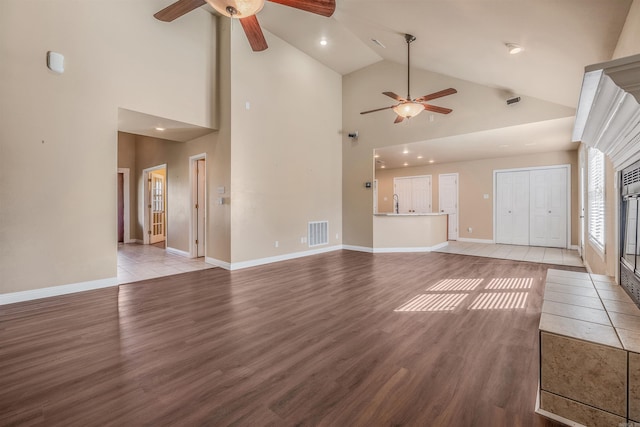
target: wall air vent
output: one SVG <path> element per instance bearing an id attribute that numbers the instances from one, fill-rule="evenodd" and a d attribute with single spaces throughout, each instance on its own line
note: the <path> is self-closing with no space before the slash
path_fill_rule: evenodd
<path id="1" fill-rule="evenodd" d="M 310 247 L 328 244 L 328 221 L 314 221 L 308 223 L 308 243 L 309 247 Z"/>
<path id="2" fill-rule="evenodd" d="M 636 163 L 622 171 L 622 196 L 640 194 L 640 163 Z"/>

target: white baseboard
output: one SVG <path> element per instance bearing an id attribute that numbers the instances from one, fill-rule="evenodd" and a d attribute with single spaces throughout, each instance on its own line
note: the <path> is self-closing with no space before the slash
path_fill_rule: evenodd
<path id="1" fill-rule="evenodd" d="M 569 248 L 571 250 L 579 250 L 579 246 L 577 245 L 570 245 Z"/>
<path id="2" fill-rule="evenodd" d="M 125 244 L 138 243 L 138 240 L 136 239 L 126 239 Z"/>
<path id="3" fill-rule="evenodd" d="M 190 253 L 186 251 L 181 250 L 169 247 L 166 247 L 166 251 L 170 253 L 174 254 L 188 258 L 191 258 Z"/>
<path id="4" fill-rule="evenodd" d="M 460 238 L 460 236 L 457 240 L 461 242 L 481 243 L 488 244 L 493 244 L 496 242 L 492 239 L 485 239 L 465 238 Z"/>
<path id="5" fill-rule="evenodd" d="M 342 249 L 342 245 L 336 245 L 323 248 L 305 251 L 286 254 L 241 262 L 231 263 L 229 270 L 236 270 L 273 263 L 288 260 L 309 256 L 329 252 L 340 250 Z"/>
<path id="6" fill-rule="evenodd" d="M 591 268 L 586 259 L 583 259 L 583 262 L 584 266 L 589 274 L 594 274 Z"/>
<path id="7" fill-rule="evenodd" d="M 429 247 L 416 247 L 382 248 L 374 248 L 372 253 L 412 253 L 431 252 L 447 246 L 449 242 L 445 242 Z"/>
<path id="8" fill-rule="evenodd" d="M 115 286 L 118 285 L 117 277 L 110 277 L 112 278 L 101 279 L 90 281 L 51 287 L 3 294 L 0 294 L 0 305 L 10 304 L 27 301 L 85 291 Z"/>
<path id="9" fill-rule="evenodd" d="M 363 252 L 369 253 L 373 253 L 373 248 L 369 247 L 357 246 L 347 245 L 343 245 L 343 249 L 347 250 Z"/>
<path id="10" fill-rule="evenodd" d="M 205 257 L 205 263 L 213 265 L 227 270 L 231 270 L 231 264 L 228 262 L 223 261 L 213 258 L 209 257 Z"/>

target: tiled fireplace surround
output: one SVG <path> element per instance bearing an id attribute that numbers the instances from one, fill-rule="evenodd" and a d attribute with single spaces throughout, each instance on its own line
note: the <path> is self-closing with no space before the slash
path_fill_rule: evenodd
<path id="1" fill-rule="evenodd" d="M 539 413 L 572 425 L 601 426 L 640 425 L 640 311 L 620 286 L 607 276 L 549 269 L 547 275 L 540 325 L 540 378 Z"/>

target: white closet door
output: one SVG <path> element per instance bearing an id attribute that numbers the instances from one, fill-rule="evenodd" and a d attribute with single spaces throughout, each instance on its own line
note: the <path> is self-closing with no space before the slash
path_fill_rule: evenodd
<path id="1" fill-rule="evenodd" d="M 531 187 L 530 194 L 531 217 L 530 230 L 530 244 L 536 246 L 559 247 L 566 247 L 567 241 L 567 170 L 563 168 L 554 169 L 534 170 L 530 172 Z"/>
<path id="2" fill-rule="evenodd" d="M 497 191 L 496 206 L 497 210 L 496 227 L 496 243 L 527 245 L 529 244 L 529 171 L 517 171 L 515 172 L 503 172 L 497 173 Z"/>

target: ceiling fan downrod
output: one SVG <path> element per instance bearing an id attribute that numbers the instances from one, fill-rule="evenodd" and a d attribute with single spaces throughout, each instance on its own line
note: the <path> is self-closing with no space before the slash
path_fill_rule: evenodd
<path id="1" fill-rule="evenodd" d="M 405 39 L 407 43 L 407 96 L 407 100 L 411 101 L 412 99 L 410 95 L 410 44 L 417 39 L 416 38 L 416 37 L 410 34 L 405 34 Z"/>

